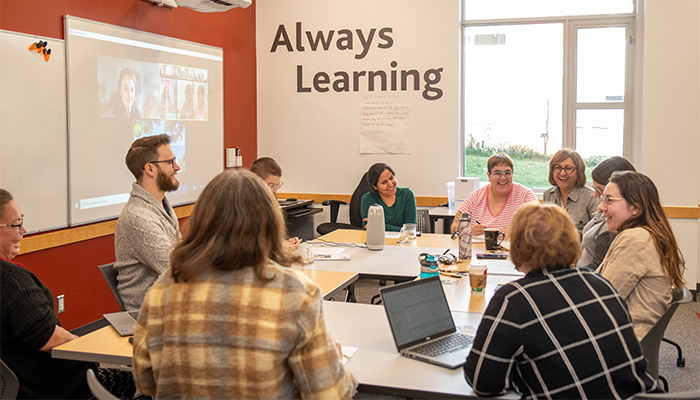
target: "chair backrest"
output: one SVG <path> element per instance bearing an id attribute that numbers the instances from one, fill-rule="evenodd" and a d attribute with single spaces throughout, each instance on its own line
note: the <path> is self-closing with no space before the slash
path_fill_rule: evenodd
<path id="1" fill-rule="evenodd" d="M 661 317 L 649 331 L 640 342 L 643 353 L 647 361 L 647 371 L 651 374 L 654 379 L 658 379 L 659 373 L 659 354 L 660 344 L 664 336 L 665 331 L 678 306 L 692 301 L 692 294 L 684 285 L 681 289 L 673 293 L 673 300 L 671 304 Z"/>
<path id="2" fill-rule="evenodd" d="M 119 398 L 115 396 L 106 389 L 104 388 L 95 375 L 94 371 L 92 369 L 88 369 L 86 373 L 88 386 L 93 394 L 97 400 L 119 400 Z"/>
<path id="3" fill-rule="evenodd" d="M 118 281 L 117 280 L 117 272 L 114 268 L 114 263 L 98 266 L 102 274 L 115 297 L 120 307 L 121 311 L 126 311 L 125 307 L 117 288 Z"/>
<path id="4" fill-rule="evenodd" d="M 19 381 L 17 377 L 14 373 L 4 362 L 5 361 L 0 360 L 0 374 L 1 378 L 0 387 L 0 398 L 13 400 L 17 398 L 18 393 L 20 385 Z"/>
<path id="5" fill-rule="evenodd" d="M 366 193 L 370 191 L 371 187 L 369 185 L 367 178 L 367 172 L 362 177 L 355 190 L 352 195 L 349 207 L 349 214 L 351 225 L 362 228 L 361 203 L 362 198 Z"/>
<path id="6" fill-rule="evenodd" d="M 417 209 L 417 220 L 416 218 L 417 225 L 417 230 L 423 233 L 432 233 L 431 229 L 429 211 L 428 209 Z"/>

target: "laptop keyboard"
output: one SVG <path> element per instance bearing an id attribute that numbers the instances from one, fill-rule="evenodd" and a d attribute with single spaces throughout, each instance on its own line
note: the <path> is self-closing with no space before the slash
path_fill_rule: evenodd
<path id="1" fill-rule="evenodd" d="M 472 344 L 474 339 L 473 336 L 462 334 L 453 334 L 432 342 L 411 349 L 410 351 L 416 353 L 430 357 L 435 357 L 452 351 L 458 348 L 462 348 Z"/>
<path id="2" fill-rule="evenodd" d="M 140 310 L 136 310 L 132 311 L 128 311 L 128 314 L 133 318 L 136 320 L 138 319 L 139 313 Z"/>

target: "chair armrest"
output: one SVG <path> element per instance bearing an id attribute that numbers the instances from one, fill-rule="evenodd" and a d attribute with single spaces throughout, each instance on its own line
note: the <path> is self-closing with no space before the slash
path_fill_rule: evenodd
<path id="1" fill-rule="evenodd" d="M 327 199 L 322 202 L 323 207 L 324 206 L 330 206 L 331 215 L 330 222 L 332 223 L 336 223 L 340 205 L 345 205 L 348 203 L 341 201 L 337 200 Z"/>

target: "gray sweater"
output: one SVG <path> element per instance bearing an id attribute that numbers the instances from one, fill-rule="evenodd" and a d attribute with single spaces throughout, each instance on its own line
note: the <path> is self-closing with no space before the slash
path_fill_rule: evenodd
<path id="1" fill-rule="evenodd" d="M 137 183 L 133 183 L 130 198 L 120 214 L 115 231 L 115 245 L 116 261 L 113 267 L 117 270 L 118 290 L 127 311 L 139 309 L 148 290 L 163 272 L 169 268 L 170 263 L 169 259 L 172 248 L 179 234 L 178 219 L 166 197 L 163 204 L 168 208 L 170 215 L 164 210 L 164 205 Z"/>

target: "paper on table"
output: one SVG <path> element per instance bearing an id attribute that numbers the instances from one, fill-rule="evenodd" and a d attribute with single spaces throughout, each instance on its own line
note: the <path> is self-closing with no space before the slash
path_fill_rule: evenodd
<path id="1" fill-rule="evenodd" d="M 472 239 L 472 243 L 484 243 L 485 241 L 484 235 L 480 235 L 478 236 L 473 236 Z"/>
<path id="2" fill-rule="evenodd" d="M 357 347 L 345 346 L 341 346 L 343 355 L 343 357 L 342 362 L 345 366 L 357 351 L 358 349 Z"/>
<path id="3" fill-rule="evenodd" d="M 327 247 L 315 246 L 314 249 L 314 254 L 317 255 L 337 255 L 343 252 L 346 248 L 344 247 Z"/>
<path id="4" fill-rule="evenodd" d="M 498 284 L 499 284 L 503 285 L 522 278 L 522 276 L 508 275 L 488 275 L 487 278 L 487 283 Z"/>
<path id="5" fill-rule="evenodd" d="M 385 232 L 385 238 L 390 239 L 397 239 L 401 237 L 401 233 L 399 232 Z"/>
<path id="6" fill-rule="evenodd" d="M 347 261 L 351 259 L 351 255 L 348 253 L 343 253 L 346 248 L 340 247 L 315 247 L 314 260 L 317 261 L 338 261 L 340 260 Z"/>
<path id="7" fill-rule="evenodd" d="M 491 259 L 487 260 L 482 260 L 486 262 L 488 269 L 488 275 L 503 275 L 524 276 L 524 273 L 516 269 L 514 264 L 508 260 L 494 260 Z"/>

